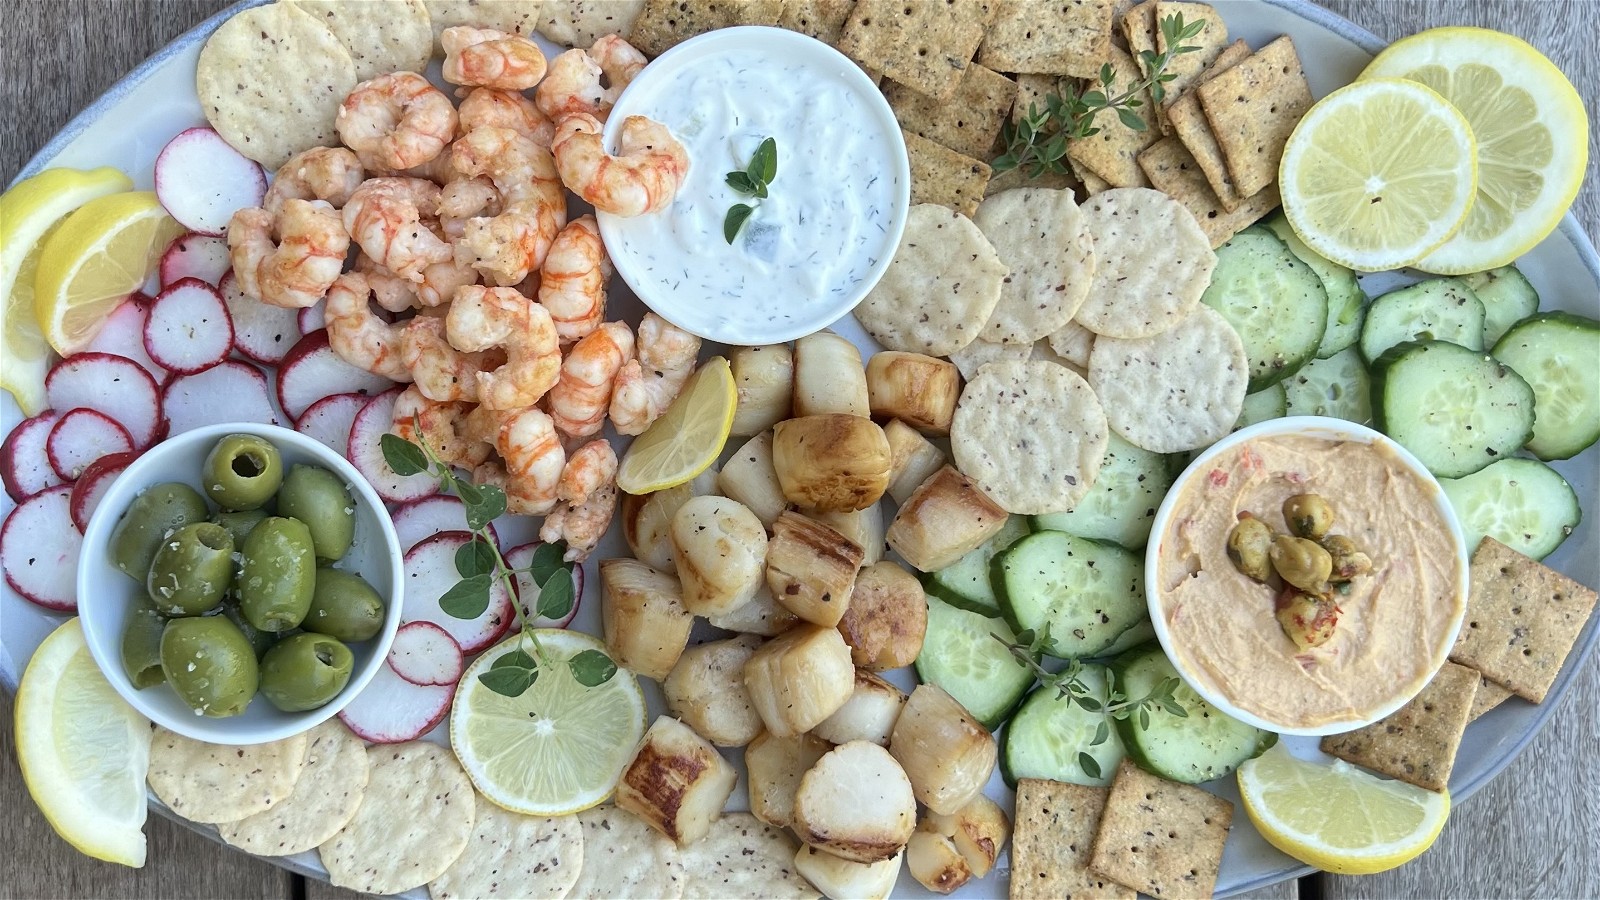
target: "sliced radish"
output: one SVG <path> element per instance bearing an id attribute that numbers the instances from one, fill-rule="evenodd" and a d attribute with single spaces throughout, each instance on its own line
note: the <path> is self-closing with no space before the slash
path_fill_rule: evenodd
<path id="1" fill-rule="evenodd" d="M 121 356 L 132 360 L 144 368 L 158 384 L 167 379 L 168 371 L 151 359 L 145 348 L 144 333 L 150 298 L 137 292 L 113 310 L 100 331 L 86 348 L 86 352 L 98 352 Z"/>
<path id="2" fill-rule="evenodd" d="M 135 449 L 144 449 L 162 438 L 165 428 L 161 412 L 160 393 L 155 380 L 145 368 L 129 358 L 100 352 L 84 352 L 65 359 L 52 368 L 46 379 L 46 394 L 49 407 L 58 410 L 81 408 L 92 409 L 114 419 L 126 429 L 133 441 Z"/>
<path id="3" fill-rule="evenodd" d="M 403 389 L 396 387 L 372 397 L 357 415 L 352 425 L 346 456 L 386 502 L 401 503 L 437 494 L 440 489 L 438 481 L 424 473 L 407 476 L 398 475 L 388 464 L 382 452 L 381 437 L 389 431 L 392 424 L 395 401 Z"/>
<path id="4" fill-rule="evenodd" d="M 464 531 L 468 529 L 464 502 L 452 495 L 438 494 L 405 503 L 395 510 L 391 517 L 402 551 L 407 551 L 423 540 L 435 534 L 446 531 Z M 500 541 L 491 522 L 487 529 L 497 545 Z"/>
<path id="5" fill-rule="evenodd" d="M 427 621 L 439 626 L 454 638 L 465 654 L 481 652 L 501 637 L 510 627 L 513 617 L 511 595 L 498 580 L 491 584 L 489 603 L 483 613 L 472 619 L 460 619 L 444 611 L 439 604 L 440 599 L 462 579 L 455 566 L 455 552 L 474 538 L 469 532 L 452 531 L 440 533 L 421 542 L 406 553 L 404 558 L 403 617 L 404 621 Z"/>
<path id="6" fill-rule="evenodd" d="M 131 452 L 133 448 L 133 440 L 123 426 L 106 415 L 90 409 L 79 408 L 65 412 L 51 429 L 46 445 L 46 452 L 52 469 L 65 481 L 75 481 L 89 465 L 108 455 Z"/>
<path id="7" fill-rule="evenodd" d="M 162 256 L 159 267 L 161 287 L 165 288 L 184 278 L 191 277 L 197 278 L 213 286 L 218 286 L 221 279 L 231 266 L 230 252 L 226 239 L 219 236 L 209 236 L 191 232 L 175 239 Z"/>
<path id="8" fill-rule="evenodd" d="M 235 210 L 261 205 L 267 188 L 266 176 L 260 165 L 239 153 L 210 127 L 196 127 L 180 132 L 162 149 L 154 164 L 155 192 L 160 203 L 175 220 L 192 231 L 205 236 L 222 236 Z"/>
<path id="9" fill-rule="evenodd" d="M 218 291 L 227 307 L 233 327 L 235 349 L 248 358 L 266 365 L 278 365 L 301 335 L 297 322 L 299 310 L 276 307 L 262 302 L 245 294 L 238 289 L 234 275 L 230 271 L 223 275 L 218 285 Z"/>
<path id="10" fill-rule="evenodd" d="M 180 434 L 200 427 L 231 422 L 248 422 L 276 425 L 281 423 L 264 374 L 252 365 L 236 360 L 226 360 L 220 364 L 197 374 L 174 376 L 163 389 L 161 403 L 172 434 Z"/>
<path id="11" fill-rule="evenodd" d="M 308 408 L 294 423 L 295 430 L 324 444 L 336 453 L 343 455 L 347 453 L 352 426 L 358 413 L 372 398 L 360 394 L 346 393 L 322 398 Z"/>
<path id="12" fill-rule="evenodd" d="M 424 686 L 407 682 L 388 665 L 380 666 L 369 684 L 338 713 L 338 718 L 357 736 L 371 743 L 390 744 L 415 740 L 434 728 L 447 715 L 455 693 L 455 685 Z"/>
<path id="13" fill-rule="evenodd" d="M 132 451 L 106 455 L 87 466 L 72 487 L 70 498 L 70 517 L 80 533 L 86 531 L 89 521 L 105 492 L 128 465 L 138 457 L 138 453 Z"/>
<path id="14" fill-rule="evenodd" d="M 314 306 L 302 308 L 296 311 L 298 329 L 302 335 L 307 335 L 326 327 L 325 312 L 325 301 L 318 301 Z"/>
<path id="15" fill-rule="evenodd" d="M 278 398 L 283 409 L 290 417 L 297 418 L 316 400 L 338 393 L 360 393 L 372 395 L 389 389 L 393 382 L 352 365 L 340 358 L 330 345 L 327 331 L 323 329 L 306 334 L 289 350 L 280 367 L 277 388 Z"/>
<path id="16" fill-rule="evenodd" d="M 572 606 L 564 617 L 554 618 L 537 615 L 537 607 L 541 589 L 527 572 L 519 572 L 514 576 L 517 598 L 517 607 L 525 623 L 537 628 L 566 628 L 576 615 L 583 593 L 585 576 L 583 567 L 579 565 L 573 569 L 574 595 Z M 506 552 L 504 556 L 507 565 L 514 569 L 525 569 L 531 565 L 535 552 L 542 542 L 534 542 L 521 545 Z"/>
<path id="17" fill-rule="evenodd" d="M 14 500 L 19 502 L 63 482 L 50 464 L 47 449 L 48 435 L 61 415 L 48 409 L 35 416 L 20 422 L 0 444 L 0 478 L 8 495 Z"/>
<path id="18" fill-rule="evenodd" d="M 44 608 L 62 612 L 75 612 L 77 607 L 75 585 L 77 565 L 83 538 L 73 525 L 70 512 L 71 485 L 58 485 L 32 496 L 13 509 L 0 528 L 0 565 L 6 581 L 18 594 Z"/>
<path id="19" fill-rule="evenodd" d="M 388 665 L 403 679 L 413 684 L 427 686 L 455 685 L 464 671 L 464 656 L 459 645 L 448 632 L 431 622 L 417 621 L 407 623 L 399 628 L 387 658 Z"/>
<path id="20" fill-rule="evenodd" d="M 197 278 L 184 278 L 161 291 L 151 304 L 144 328 L 144 346 L 151 358 L 166 369 L 179 374 L 194 374 L 210 368 L 225 360 L 234 346 L 234 330 L 227 308 L 216 288 Z"/>

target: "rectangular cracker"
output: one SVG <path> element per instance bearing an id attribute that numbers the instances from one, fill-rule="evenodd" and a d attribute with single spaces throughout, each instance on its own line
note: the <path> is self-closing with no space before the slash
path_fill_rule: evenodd
<path id="1" fill-rule="evenodd" d="M 1176 55 L 1164 71 L 1175 76 L 1165 87 L 1168 93 L 1180 93 L 1199 83 L 1206 70 L 1229 45 L 1228 29 L 1219 12 L 1209 4 L 1168 0 L 1157 0 L 1153 30 L 1157 54 L 1164 54 L 1170 49 L 1159 23 L 1170 17 L 1181 16 L 1186 27 L 1199 20 L 1206 23 L 1200 33 L 1182 43 L 1187 46 L 1199 47 L 1196 51 Z"/>
<path id="2" fill-rule="evenodd" d="M 655 57 L 681 42 L 713 30 L 742 25 L 778 26 L 785 0 L 701 0 L 695 3 L 685 3 L 680 0 L 647 0 L 628 37 L 629 42 L 649 56 Z"/>
<path id="3" fill-rule="evenodd" d="M 1228 172 L 1241 196 L 1251 196 L 1276 180 L 1279 162 L 1290 134 L 1314 101 L 1292 39 L 1284 34 L 1247 59 L 1193 88 L 1227 165 Z"/>
<path id="4" fill-rule="evenodd" d="M 1094 125 L 1100 132 L 1085 138 L 1069 141 L 1067 156 L 1115 187 L 1148 187 L 1149 183 L 1137 162 L 1138 154 L 1161 136 L 1146 118 L 1146 129 L 1138 132 L 1124 124 L 1113 111 L 1103 110 L 1094 118 Z M 1140 79 L 1139 67 L 1129 55 L 1113 48 L 1111 64 L 1115 72 L 1115 90 L 1119 92 Z M 1137 96 L 1144 102 L 1135 112 L 1142 117 L 1148 116 L 1150 110 L 1149 95 L 1146 90 Z"/>
<path id="5" fill-rule="evenodd" d="M 1443 791 L 1446 787 L 1480 680 L 1477 673 L 1467 667 L 1447 662 L 1430 683 L 1404 707 L 1380 721 L 1354 731 L 1324 737 L 1320 743 L 1322 751 L 1351 763 L 1428 790 Z"/>
<path id="6" fill-rule="evenodd" d="M 1083 196 L 1086 198 L 1112 189 L 1113 185 L 1068 157 L 1067 159 L 1068 167 L 1081 184 L 1083 188 Z"/>
<path id="7" fill-rule="evenodd" d="M 992 173 L 990 166 L 981 160 L 966 156 L 913 133 L 902 130 L 910 163 L 912 203 L 935 203 L 951 208 L 969 217 L 976 211 Z"/>
<path id="8" fill-rule="evenodd" d="M 1221 151 L 1192 89 L 1165 105 L 1163 115 L 1170 133 L 1178 137 L 1196 161 L 1225 210 L 1232 211 L 1240 205 L 1244 198 L 1233 183 Z M 1209 79 L 1226 71 L 1249 56 L 1248 46 L 1240 39 L 1222 53 L 1201 79 Z"/>
<path id="9" fill-rule="evenodd" d="M 979 64 L 970 64 L 950 99 L 939 100 L 920 93 L 904 85 L 892 82 L 885 87 L 884 93 L 902 128 L 969 157 L 987 158 L 1017 98 L 1018 87 L 1011 79 Z"/>
<path id="10" fill-rule="evenodd" d="M 1167 137 L 1145 149 L 1139 156 L 1139 163 L 1154 188 L 1175 198 L 1191 212 L 1211 242 L 1213 249 L 1219 247 L 1240 231 L 1269 214 L 1281 202 L 1276 187 L 1270 186 L 1230 210 L 1226 209 L 1211 187 L 1195 159 L 1176 137 Z"/>
<path id="11" fill-rule="evenodd" d="M 995 10 L 993 0 L 965 0 L 955 3 L 933 2 L 906 3 L 899 0 L 858 0 L 845 24 L 836 48 L 860 64 L 935 99 L 946 99 L 954 93 L 967 66 L 971 63 Z"/>
<path id="12" fill-rule="evenodd" d="M 999 71 L 1018 73 L 1067 75 L 1077 77 L 1093 77 L 1110 53 L 1114 0 L 1056 0 L 1049 2 L 1034 0 L 1000 0 L 992 23 L 978 51 L 978 62 Z"/>
<path id="13" fill-rule="evenodd" d="M 1472 555 L 1467 615 L 1449 659 L 1472 668 L 1532 703 L 1542 702 L 1596 604 L 1597 592 L 1486 536 Z"/>
<path id="14" fill-rule="evenodd" d="M 837 44 L 851 11 L 855 4 L 855 0 L 786 0 L 778 23 L 779 27 L 807 35 L 832 46 Z"/>
<path id="15" fill-rule="evenodd" d="M 1087 867 L 1091 846 L 1110 789 L 1025 778 L 1017 783 L 1015 822 L 1011 853 L 1010 900 L 1051 900 L 1088 897 L 1134 899 L 1135 890 L 1093 875 Z"/>
<path id="16" fill-rule="evenodd" d="M 1168 781 L 1145 771 L 1125 758 L 1120 764 L 1106 800 L 1089 863 L 1090 871 L 1156 898 L 1211 897 L 1234 810 L 1232 803 L 1194 786 Z"/>
<path id="17" fill-rule="evenodd" d="M 1513 695 L 1511 690 L 1487 679 L 1481 679 L 1469 713 L 1469 723 L 1476 720 L 1492 709 L 1498 706 Z"/>
<path id="18" fill-rule="evenodd" d="M 1148 75 L 1142 60 L 1142 52 L 1156 52 L 1156 33 L 1157 23 L 1156 14 L 1157 0 L 1146 0 L 1128 9 L 1120 21 L 1121 32 L 1126 41 L 1129 54 L 1139 65 L 1139 69 L 1142 74 Z"/>

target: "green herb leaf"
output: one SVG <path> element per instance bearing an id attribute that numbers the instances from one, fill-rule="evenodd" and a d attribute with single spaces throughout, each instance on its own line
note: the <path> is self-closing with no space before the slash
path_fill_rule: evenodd
<path id="1" fill-rule="evenodd" d="M 759 145 L 752 158 L 747 170 L 752 179 L 759 184 L 769 184 L 775 179 L 777 172 L 777 145 L 774 137 L 768 137 Z"/>
<path id="2" fill-rule="evenodd" d="M 458 497 L 469 510 L 473 505 L 482 503 L 484 498 L 483 487 L 470 481 L 455 481 L 455 489 Z M 471 527 L 469 520 L 469 528 Z"/>
<path id="3" fill-rule="evenodd" d="M 1098 746 L 1104 743 L 1108 740 L 1110 731 L 1108 723 L 1104 718 L 1098 724 L 1094 738 L 1091 743 L 1091 746 Z"/>
<path id="4" fill-rule="evenodd" d="M 473 619 L 482 614 L 489 606 L 491 578 L 487 573 L 465 578 L 450 588 L 438 601 L 441 610 L 454 617 L 464 619 Z"/>
<path id="5" fill-rule="evenodd" d="M 570 571 L 564 568 L 560 568 L 549 576 L 541 587 L 536 611 L 541 617 L 559 619 L 565 616 L 572 608 L 574 601 L 574 582 Z"/>
<path id="6" fill-rule="evenodd" d="M 1082 101 L 1085 105 L 1097 108 L 1103 108 L 1107 102 L 1107 98 L 1105 94 L 1099 91 L 1088 91 L 1082 96 Z"/>
<path id="7" fill-rule="evenodd" d="M 1109 90 L 1114 82 L 1115 78 L 1115 70 L 1108 62 L 1102 65 L 1099 75 L 1099 81 Z"/>
<path id="8" fill-rule="evenodd" d="M 1097 779 L 1101 777 L 1101 770 L 1097 761 L 1091 756 L 1085 752 L 1080 752 L 1078 756 L 1078 763 L 1085 773 L 1091 778 Z"/>
<path id="9" fill-rule="evenodd" d="M 1099 712 L 1103 710 L 1103 704 L 1093 696 L 1083 695 L 1074 697 L 1078 705 L 1089 712 Z"/>
<path id="10" fill-rule="evenodd" d="M 394 434 L 386 433 L 380 437 L 380 445 L 385 461 L 394 472 L 401 476 L 412 476 L 428 470 L 427 458 L 420 447 Z"/>
<path id="11" fill-rule="evenodd" d="M 529 567 L 529 573 L 536 584 L 543 585 L 554 572 L 565 567 L 563 558 L 566 547 L 564 540 L 539 544 L 535 549 Z"/>
<path id="12" fill-rule="evenodd" d="M 745 222 L 754 211 L 753 207 L 743 204 L 736 204 L 729 209 L 724 222 L 724 235 L 727 243 L 732 244 Z"/>
<path id="13" fill-rule="evenodd" d="M 756 193 L 756 184 L 746 172 L 740 171 L 735 171 L 727 174 L 725 179 L 727 184 L 736 191 L 742 194 L 749 195 Z"/>
<path id="14" fill-rule="evenodd" d="M 492 667 L 478 676 L 479 682 L 492 691 L 505 697 L 517 697 L 530 688 L 538 678 L 539 673 L 537 669 L 508 666 L 498 668 Z"/>
<path id="15" fill-rule="evenodd" d="M 1138 710 L 1138 720 L 1140 729 L 1147 731 L 1149 728 L 1149 712 L 1147 707 L 1141 705 Z"/>
<path id="16" fill-rule="evenodd" d="M 493 550 L 482 537 L 474 535 L 473 539 L 460 547 L 455 554 L 454 561 L 457 572 L 464 578 L 492 573 L 495 566 L 495 555 Z"/>
<path id="17" fill-rule="evenodd" d="M 1142 118 L 1128 108 L 1117 108 L 1117 114 L 1122 124 L 1126 127 L 1137 132 L 1144 132 L 1147 128 L 1146 124 Z"/>
<path id="18" fill-rule="evenodd" d="M 491 664 L 491 669 L 496 669 L 506 667 L 526 668 L 530 669 L 537 668 L 537 661 L 524 650 L 518 649 L 503 654 Z"/>
<path id="19" fill-rule="evenodd" d="M 587 687 L 596 687 L 609 681 L 617 672 L 617 667 L 613 660 L 602 651 L 590 649 L 580 652 L 568 661 L 569 668 L 575 680 Z"/>

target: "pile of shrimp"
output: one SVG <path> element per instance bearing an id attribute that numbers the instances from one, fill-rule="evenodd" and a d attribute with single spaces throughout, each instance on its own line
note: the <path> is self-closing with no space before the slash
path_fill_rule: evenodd
<path id="1" fill-rule="evenodd" d="M 443 30 L 444 74 L 460 103 L 415 72 L 395 72 L 356 85 L 337 112 L 336 129 L 343 146 L 312 148 L 293 157 L 277 173 L 261 207 L 236 212 L 227 234 L 238 288 L 266 304 L 297 309 L 323 303 L 330 346 L 345 362 L 407 386 L 396 404 L 391 431 L 427 445 L 442 460 L 506 491 L 509 513 L 544 517 L 540 538 L 567 542 L 567 560 L 584 560 L 609 527 L 617 501 L 617 454 L 602 433 L 608 419 L 619 435 L 639 435 L 664 412 L 695 368 L 701 341 L 650 313 L 635 330 L 604 317 L 611 266 L 594 215 L 568 219 L 568 191 L 600 211 L 627 217 L 659 211 L 671 203 L 688 171 L 688 153 L 663 125 L 632 115 L 622 125 L 617 156 L 605 152 L 599 133 L 619 93 L 643 69 L 647 58 L 616 34 L 547 61 L 532 40 L 498 31 L 462 26 Z"/>

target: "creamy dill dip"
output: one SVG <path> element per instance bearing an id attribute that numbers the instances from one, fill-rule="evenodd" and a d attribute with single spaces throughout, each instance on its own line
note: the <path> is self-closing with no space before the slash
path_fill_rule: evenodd
<path id="1" fill-rule="evenodd" d="M 633 218 L 600 215 L 601 233 L 621 275 L 647 305 L 675 324 L 714 340 L 746 344 L 786 340 L 815 331 L 847 312 L 875 283 L 897 247 L 910 197 L 904 146 L 891 111 L 875 87 L 852 62 L 820 42 L 780 29 L 749 27 L 714 32 L 673 49 L 652 64 L 630 85 L 611 114 L 608 136 L 627 115 L 644 115 L 666 125 L 690 153 L 690 171 L 670 208 Z M 765 198 L 755 198 L 728 185 L 728 173 L 745 171 L 763 140 L 775 141 L 777 165 Z M 724 236 L 729 210 L 738 203 L 754 207 L 731 242 Z"/>

